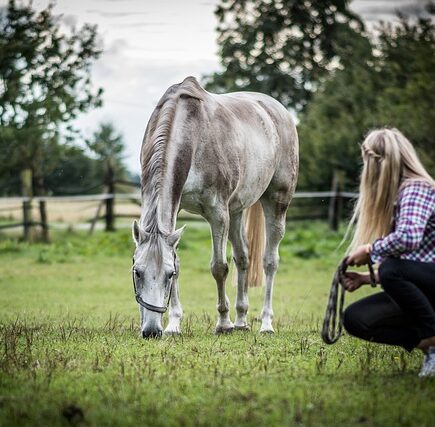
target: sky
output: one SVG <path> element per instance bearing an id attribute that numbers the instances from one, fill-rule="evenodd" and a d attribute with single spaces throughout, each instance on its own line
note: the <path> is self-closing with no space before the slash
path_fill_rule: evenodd
<path id="1" fill-rule="evenodd" d="M 78 27 L 85 23 L 97 24 L 104 52 L 93 68 L 93 85 L 104 88 L 103 107 L 85 114 L 79 118 L 77 124 L 84 136 L 89 137 L 98 127 L 101 122 L 112 122 L 117 130 L 123 135 L 126 146 L 125 164 L 134 173 L 140 172 L 139 154 L 144 132 L 149 118 L 160 97 L 171 84 L 178 83 L 191 74 L 199 79 L 204 75 L 220 70 L 215 28 L 218 23 L 213 12 L 220 0 L 57 0 L 54 12 L 60 15 L 66 24 Z M 383 20 L 392 20 L 397 9 L 406 14 L 420 14 L 427 0 L 356 0 L 351 3 L 351 8 L 370 24 Z M 39 9 L 48 5 L 48 0 L 33 0 L 34 7 Z M 7 0 L 0 0 L 0 7 L 7 5 Z"/>

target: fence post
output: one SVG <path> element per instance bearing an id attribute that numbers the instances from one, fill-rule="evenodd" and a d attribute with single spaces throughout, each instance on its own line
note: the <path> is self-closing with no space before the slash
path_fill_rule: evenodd
<path id="1" fill-rule="evenodd" d="M 48 221 L 47 218 L 46 201 L 44 200 L 40 200 L 39 203 L 39 208 L 41 224 L 41 236 L 43 241 L 47 243 L 50 241 L 49 235 Z"/>
<path id="2" fill-rule="evenodd" d="M 41 237 L 42 241 L 48 243 L 50 239 L 49 236 L 49 230 L 47 217 L 46 200 L 39 200 L 39 211 L 41 231 Z M 46 195 L 46 193 L 43 176 L 39 172 L 34 174 L 34 178 L 35 192 L 36 196 L 42 197 Z"/>
<path id="3" fill-rule="evenodd" d="M 334 231 L 337 231 L 338 229 L 342 211 L 342 198 L 340 193 L 343 189 L 343 185 L 344 177 L 343 171 L 338 170 L 334 170 L 333 175 L 331 190 L 332 194 L 330 201 L 328 215 L 328 220 L 330 228 Z"/>
<path id="4" fill-rule="evenodd" d="M 97 222 L 100 218 L 100 213 L 105 203 L 105 200 L 101 200 L 98 206 L 96 213 L 94 217 L 91 221 L 91 225 L 90 227 L 89 234 L 92 234 L 94 230 L 95 226 Z"/>
<path id="5" fill-rule="evenodd" d="M 32 216 L 32 212 L 31 199 L 23 201 L 22 207 L 23 213 L 23 240 L 28 241 L 32 240 L 31 239 L 31 232 Z"/>
<path id="6" fill-rule="evenodd" d="M 106 180 L 108 192 L 111 196 L 106 199 L 106 214 L 105 218 L 106 222 L 106 226 L 105 231 L 115 231 L 115 226 L 114 221 L 115 217 L 114 212 L 114 201 L 115 203 L 114 197 L 115 189 L 114 176 L 114 172 L 109 162 L 107 170 Z"/>
<path id="7" fill-rule="evenodd" d="M 31 202 L 32 194 L 32 173 L 31 169 L 24 169 L 20 174 L 22 190 L 22 195 L 30 199 L 23 201 L 23 238 L 26 242 L 32 240 L 32 200 Z"/>

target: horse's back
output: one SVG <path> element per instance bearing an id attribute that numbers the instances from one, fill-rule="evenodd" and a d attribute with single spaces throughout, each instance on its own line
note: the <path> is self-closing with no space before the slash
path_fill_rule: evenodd
<path id="1" fill-rule="evenodd" d="M 275 146 L 276 154 L 276 160 L 273 175 L 265 192 L 274 198 L 278 197 L 289 202 L 292 197 L 296 186 L 299 164 L 299 146 L 298 137 L 294 120 L 290 112 L 279 102 L 273 98 L 265 94 L 254 92 L 238 92 L 231 94 L 240 99 L 245 99 L 249 102 L 259 105 L 267 114 L 270 118 L 276 131 L 276 142 Z"/>
<path id="2" fill-rule="evenodd" d="M 294 163 L 297 159 L 297 138 L 294 122 L 289 112 L 277 101 L 267 95 L 253 92 L 237 92 L 226 94 L 213 94 L 204 90 L 195 79 L 189 77 L 180 84 L 170 88 L 160 101 L 158 107 L 164 111 L 165 105 L 170 99 L 177 99 L 177 105 L 172 123 L 171 138 L 175 139 L 172 144 L 182 150 L 191 149 L 192 153 L 189 172 L 183 190 L 183 205 L 196 212 L 205 206 L 225 200 L 235 209 L 246 208 L 256 201 L 274 180 L 278 180 L 281 186 L 291 181 L 295 171 Z"/>
<path id="3" fill-rule="evenodd" d="M 265 94 L 254 92 L 236 92 L 237 96 L 251 100 L 251 102 L 257 102 L 267 112 L 274 124 L 278 137 L 279 143 L 277 147 L 278 161 L 277 161 L 274 175 L 271 181 L 269 190 L 273 192 L 280 188 L 291 196 L 293 195 L 295 188 L 297 179 L 299 163 L 299 144 L 297 132 L 294 120 L 290 112 L 279 102 L 270 96 Z"/>
<path id="4" fill-rule="evenodd" d="M 209 94 L 218 106 L 215 112 L 221 109 L 231 113 L 232 117 L 232 122 L 228 123 L 230 127 L 242 126 L 248 139 L 252 133 L 263 136 L 263 144 L 268 145 L 273 144 L 277 156 L 286 158 L 288 156 L 291 162 L 297 161 L 298 149 L 298 139 L 294 120 L 290 112 L 278 101 L 266 94 L 254 92 L 235 92 L 221 95 L 213 94 Z M 223 115 L 221 110 L 219 116 Z"/>

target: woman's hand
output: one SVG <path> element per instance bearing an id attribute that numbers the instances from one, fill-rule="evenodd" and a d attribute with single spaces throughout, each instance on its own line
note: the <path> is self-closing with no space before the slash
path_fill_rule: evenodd
<path id="1" fill-rule="evenodd" d="M 365 244 L 367 245 L 362 245 L 356 248 L 355 251 L 351 252 L 348 257 L 347 262 L 348 265 L 355 266 L 353 265 L 359 266 L 364 265 L 369 263 L 370 257 L 371 245 L 369 244 Z"/>
<path id="2" fill-rule="evenodd" d="M 370 282 L 370 278 L 368 274 L 366 274 L 355 272 L 347 272 L 344 274 L 343 285 L 344 287 L 347 291 L 352 292 L 359 288 L 360 287 L 365 284 L 367 284 Z"/>

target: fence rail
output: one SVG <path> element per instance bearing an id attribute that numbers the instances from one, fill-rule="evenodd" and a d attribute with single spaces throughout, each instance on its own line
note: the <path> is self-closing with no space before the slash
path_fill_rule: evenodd
<path id="1" fill-rule="evenodd" d="M 83 201 L 98 201 L 110 199 L 126 200 L 130 200 L 132 199 L 140 201 L 142 197 L 137 193 L 114 193 L 112 194 L 102 194 L 80 195 L 51 196 L 29 197 L 8 197 L 0 198 L 0 205 L 2 200 L 6 200 L 9 202 L 15 202 L 32 201 L 37 202 L 42 201 L 53 202 L 76 201 L 78 202 Z M 335 197 L 338 195 L 343 198 L 358 198 L 358 193 L 350 192 L 340 192 L 324 191 L 322 192 L 296 192 L 293 197 L 295 199 L 301 199 L 305 198 L 309 199 L 316 198 L 328 198 Z"/>
<path id="2" fill-rule="evenodd" d="M 134 189 L 138 190 L 140 183 L 116 179 L 113 170 L 108 167 L 105 181 L 86 190 L 92 191 L 97 188 L 104 188 L 104 192 L 96 194 L 66 194 L 58 196 L 33 196 L 31 177 L 30 171 L 24 171 L 22 178 L 23 188 L 23 197 L 0 198 L 0 217 L 6 212 L 16 212 L 21 210 L 22 221 L 18 222 L 19 218 L 15 215 L 10 214 L 10 223 L 0 224 L 0 230 L 11 228 L 23 227 L 24 240 L 32 240 L 34 226 L 40 227 L 41 235 L 44 240 L 49 240 L 49 224 L 47 212 L 47 204 L 54 204 L 68 213 L 68 203 L 87 203 L 84 207 L 82 204 L 78 211 L 82 212 L 95 207 L 95 211 L 91 218 L 86 218 L 84 222 L 90 224 L 89 233 L 93 232 L 98 221 L 105 220 L 105 231 L 113 231 L 115 227 L 115 218 L 138 217 L 137 207 L 141 205 L 141 196 L 140 191 L 125 193 L 117 192 L 116 185 L 129 186 Z M 332 229 L 336 230 L 346 207 L 344 202 L 357 198 L 357 193 L 342 191 L 344 187 L 343 183 L 344 177 L 342 172 L 335 170 L 330 191 L 302 192 L 296 192 L 289 210 L 288 219 L 294 221 L 304 219 L 327 219 Z M 128 202 L 135 205 L 136 211 L 123 212 L 116 208 L 116 202 L 123 203 Z M 35 205 L 38 207 L 39 221 L 35 221 L 33 217 Z M 191 215 L 182 219 L 198 218 L 197 216 Z"/>
<path id="3" fill-rule="evenodd" d="M 43 230 L 49 228 L 49 221 L 45 218 L 40 221 L 28 221 L 24 219 L 29 217 L 27 212 L 42 202 L 47 204 L 68 203 L 78 203 L 87 202 L 83 210 L 96 208 L 96 213 L 84 222 L 90 223 L 90 233 L 94 230 L 97 221 L 105 220 L 107 230 L 114 227 L 116 218 L 138 217 L 137 214 L 121 212 L 116 213 L 115 201 L 120 202 L 130 202 L 139 207 L 141 203 L 141 195 L 137 193 L 106 193 L 104 194 L 78 195 L 0 198 L 0 216 L 6 212 L 15 212 L 21 209 L 23 221 L 18 222 L 15 214 L 13 223 L 0 224 L 0 230 L 23 227 L 29 234 L 29 228 L 39 227 Z M 332 228 L 337 228 L 342 214 L 342 203 L 356 198 L 359 194 L 351 192 L 329 191 L 320 191 L 316 192 L 295 192 L 294 200 L 290 206 L 288 220 L 295 221 L 305 219 L 328 219 Z M 193 219 L 197 216 L 190 216 L 182 219 Z M 323 200 L 320 204 L 315 200 Z M 107 223 L 111 220 L 111 225 Z M 92 204 L 89 202 L 97 202 Z"/>

